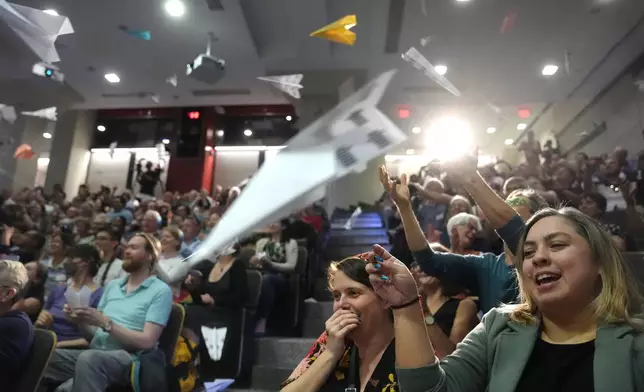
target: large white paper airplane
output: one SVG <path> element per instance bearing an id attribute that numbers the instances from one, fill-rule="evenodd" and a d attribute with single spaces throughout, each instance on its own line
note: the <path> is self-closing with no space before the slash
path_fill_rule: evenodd
<path id="1" fill-rule="evenodd" d="M 4 120 L 3 119 L 11 124 L 15 122 L 17 118 L 17 114 L 14 107 L 2 104 L 0 104 L 0 120 Z"/>
<path id="2" fill-rule="evenodd" d="M 57 108 L 55 107 L 48 107 L 50 108 L 46 108 L 35 111 L 31 111 L 31 112 L 26 111 L 22 112 L 23 115 L 37 117 L 45 119 L 52 121 L 57 121 Z"/>
<path id="3" fill-rule="evenodd" d="M 408 62 L 442 87 L 451 93 L 456 96 L 460 96 L 461 92 L 446 78 L 435 70 L 435 66 L 428 61 L 415 47 L 411 47 L 408 51 L 401 55 L 403 59 Z"/>
<path id="4" fill-rule="evenodd" d="M 258 77 L 258 79 L 268 82 L 277 88 L 286 93 L 296 99 L 300 99 L 301 95 L 299 90 L 304 87 L 300 84 L 304 76 L 301 74 L 294 74 L 290 75 L 271 76 L 265 77 Z"/>
<path id="5" fill-rule="evenodd" d="M 323 198 L 326 192 L 326 185 L 350 173 L 365 171 L 368 162 L 406 140 L 407 136 L 376 107 L 396 71 L 392 70 L 382 74 L 307 127 L 287 143 L 287 147 L 283 149 L 274 157 L 264 163 L 188 262 L 195 264 L 204 259 L 212 259 L 238 238 L 243 238 L 258 228 L 268 225 Z M 282 187 L 275 187 L 275 183 L 286 184 Z"/>
<path id="6" fill-rule="evenodd" d="M 6 24 L 22 39 L 41 60 L 47 63 L 54 63 L 61 60 L 55 48 L 54 43 L 59 35 L 72 34 L 74 31 L 68 17 L 56 15 L 32 8 L 10 3 L 5 0 L 0 0 L 0 20 Z"/>

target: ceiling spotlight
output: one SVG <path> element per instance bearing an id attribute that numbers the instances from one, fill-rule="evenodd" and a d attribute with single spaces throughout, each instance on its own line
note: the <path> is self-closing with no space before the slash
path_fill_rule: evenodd
<path id="1" fill-rule="evenodd" d="M 113 84 L 121 82 L 120 81 L 120 79 L 118 75 L 114 73 L 108 73 L 104 75 L 105 78 L 108 82 Z"/>
<path id="2" fill-rule="evenodd" d="M 495 133 L 497 129 L 494 127 L 488 127 L 487 129 L 487 133 L 490 134 L 491 134 Z"/>
<path id="3" fill-rule="evenodd" d="M 435 71 L 441 76 L 446 74 L 447 72 L 447 66 L 443 65 L 436 65 L 434 68 Z"/>
<path id="4" fill-rule="evenodd" d="M 47 9 L 43 11 L 44 13 L 54 16 L 59 16 L 58 12 L 56 10 L 52 9 Z"/>
<path id="5" fill-rule="evenodd" d="M 166 12 L 169 16 L 177 18 L 182 17 L 185 13 L 186 10 L 183 2 L 179 0 L 169 0 L 164 3 L 164 8 Z"/>
<path id="6" fill-rule="evenodd" d="M 100 132 L 104 132 L 106 129 L 107 128 L 103 125 L 99 125 L 98 124 L 97 129 Z"/>
<path id="7" fill-rule="evenodd" d="M 286 121 L 291 121 L 292 120 L 292 116 L 288 115 L 286 117 Z"/>
<path id="8" fill-rule="evenodd" d="M 527 124 L 523 123 L 519 123 L 517 126 L 517 130 L 522 131 L 526 129 L 527 128 Z"/>
<path id="9" fill-rule="evenodd" d="M 216 136 L 219 137 L 223 137 L 224 135 L 224 130 L 221 129 L 216 131 Z"/>
<path id="10" fill-rule="evenodd" d="M 419 134 L 421 132 L 421 128 L 417 126 L 412 128 L 412 133 L 417 134 Z"/>
<path id="11" fill-rule="evenodd" d="M 407 149 L 406 152 L 407 155 L 413 155 L 415 152 L 415 150 L 411 149 Z"/>
<path id="12" fill-rule="evenodd" d="M 245 129 L 244 131 L 244 135 L 248 137 L 252 135 L 253 134 L 252 130 L 248 129 Z"/>
<path id="13" fill-rule="evenodd" d="M 52 134 L 48 132 L 44 132 L 46 133 L 43 133 L 43 137 L 46 139 L 50 139 L 52 138 Z"/>
<path id="14" fill-rule="evenodd" d="M 552 76 L 556 74 L 558 70 L 559 67 L 556 65 L 549 64 L 551 65 L 545 65 L 542 71 L 542 75 L 545 76 Z"/>
<path id="15" fill-rule="evenodd" d="M 471 0 L 456 0 L 456 2 L 463 3 L 469 2 Z"/>
<path id="16" fill-rule="evenodd" d="M 505 145 L 511 145 L 515 142 L 514 141 L 513 139 L 505 139 Z"/>
<path id="17" fill-rule="evenodd" d="M 170 140 L 167 138 L 163 138 L 161 141 L 162 143 L 166 145 L 170 143 Z"/>

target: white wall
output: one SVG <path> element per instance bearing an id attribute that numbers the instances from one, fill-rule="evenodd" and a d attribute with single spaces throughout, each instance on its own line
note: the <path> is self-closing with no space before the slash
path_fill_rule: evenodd
<path id="1" fill-rule="evenodd" d="M 33 186 L 39 186 L 44 187 L 46 179 L 48 165 L 49 163 L 49 152 L 40 153 L 37 159 L 37 168 Z"/>
<path id="2" fill-rule="evenodd" d="M 216 151 L 215 158 L 214 183 L 220 185 L 224 188 L 228 188 L 236 185 L 257 171 L 259 162 L 259 151 Z"/>
<path id="3" fill-rule="evenodd" d="M 579 141 L 581 131 L 592 131 L 592 122 L 600 123 L 606 122 L 606 131 L 600 134 L 594 139 L 580 149 L 593 156 L 612 151 L 618 146 L 627 148 L 632 157 L 644 148 L 644 140 L 642 136 L 642 130 L 644 130 L 644 92 L 639 91 L 633 78 L 629 75 L 618 82 L 607 94 L 588 110 L 580 120 L 561 140 L 564 146 Z"/>
<path id="4" fill-rule="evenodd" d="M 135 162 L 138 162 L 141 158 L 156 164 L 159 160 L 158 152 L 156 148 L 135 148 L 131 149 L 123 148 L 116 148 L 113 155 L 110 155 L 109 149 L 93 149 L 89 156 L 89 166 L 85 183 L 87 183 L 92 191 L 96 191 L 103 185 L 111 188 L 115 187 L 122 192 L 125 189 L 131 156 L 131 152 L 135 152 Z M 167 167 L 171 156 L 166 152 L 163 158 Z M 167 171 L 164 171 L 161 177 L 161 181 L 165 184 L 167 179 Z M 162 190 L 158 186 L 155 191 L 157 196 L 162 196 Z M 134 193 L 138 192 L 138 184 L 133 183 Z"/>

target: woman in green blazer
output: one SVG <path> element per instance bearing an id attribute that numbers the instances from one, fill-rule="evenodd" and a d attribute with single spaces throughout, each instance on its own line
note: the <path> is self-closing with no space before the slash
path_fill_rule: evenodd
<path id="1" fill-rule="evenodd" d="M 505 392 L 560 391 L 629 392 L 644 391 L 644 320 L 641 315 L 643 302 L 632 274 L 627 268 L 608 234 L 591 218 L 574 209 L 565 208 L 561 210 L 548 209 L 540 211 L 528 221 L 515 260 L 522 301 L 518 304 L 490 310 L 482 321 L 457 347 L 453 354 L 439 361 L 427 336 L 415 284 L 407 268 L 380 246 L 375 246 L 367 269 L 375 291 L 394 308 L 396 356 L 398 379 L 402 392 Z"/>

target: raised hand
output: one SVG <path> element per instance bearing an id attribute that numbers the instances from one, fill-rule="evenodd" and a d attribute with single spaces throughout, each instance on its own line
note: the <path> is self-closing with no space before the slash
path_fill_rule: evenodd
<path id="1" fill-rule="evenodd" d="M 408 184 L 408 180 L 406 174 L 401 175 L 400 183 L 393 182 L 389 176 L 388 172 L 384 165 L 381 165 L 379 169 L 379 179 L 383 187 L 393 201 L 398 205 L 406 203 L 410 203 L 410 193 Z"/>
<path id="2" fill-rule="evenodd" d="M 372 287 L 377 294 L 381 298 L 393 307 L 405 305 L 417 299 L 419 295 L 417 285 L 409 269 L 400 261 L 394 257 L 386 250 L 382 246 L 375 244 L 368 257 L 370 262 L 366 267 Z"/>
<path id="3" fill-rule="evenodd" d="M 442 163 L 442 169 L 452 178 L 462 181 L 467 181 L 473 178 L 477 175 L 478 159 L 478 152 L 471 154 L 465 154 Z"/>
<path id="4" fill-rule="evenodd" d="M 339 309 L 326 321 L 325 326 L 327 337 L 327 341 L 326 350 L 330 352 L 335 358 L 340 359 L 344 353 L 346 346 L 345 340 L 348 334 L 360 325 L 360 318 L 353 312 L 346 309 Z"/>

